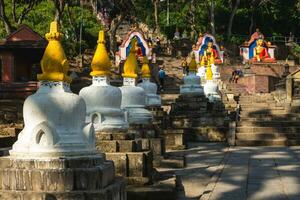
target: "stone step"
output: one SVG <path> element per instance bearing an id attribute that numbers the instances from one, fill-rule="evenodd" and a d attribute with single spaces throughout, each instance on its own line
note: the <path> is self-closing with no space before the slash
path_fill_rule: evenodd
<path id="1" fill-rule="evenodd" d="M 285 108 L 284 107 L 274 106 L 241 106 L 241 112 L 270 112 L 268 111 L 274 112 L 285 111 Z"/>
<path id="2" fill-rule="evenodd" d="M 167 157 L 162 160 L 161 159 L 160 166 L 158 167 L 163 168 L 184 168 L 186 165 L 186 161 L 185 156 L 179 156 L 173 157 L 175 156 L 169 156 L 171 157 Z"/>
<path id="3" fill-rule="evenodd" d="M 269 139 L 267 140 L 236 140 L 236 145 L 239 146 L 287 146 L 300 145 L 300 139 L 296 140 L 278 139 Z"/>
<path id="4" fill-rule="evenodd" d="M 248 102 L 250 103 L 242 103 L 244 104 L 239 103 L 242 108 L 245 107 L 254 107 L 267 108 L 269 109 L 275 107 L 273 108 L 279 107 L 283 108 L 284 107 L 279 105 L 275 102 L 251 102 L 252 103 Z"/>
<path id="5" fill-rule="evenodd" d="M 280 127 L 248 127 L 242 126 L 244 127 L 237 127 L 237 133 L 271 133 L 299 133 L 300 135 L 300 126 L 296 126 Z"/>
<path id="6" fill-rule="evenodd" d="M 280 116 L 289 115 L 289 113 L 287 111 L 283 110 L 271 110 L 266 109 L 262 110 L 241 110 L 240 113 L 240 117 L 254 117 L 252 118 L 257 117 L 264 117 L 262 118 L 266 117 L 273 116 L 274 118 Z"/>
<path id="7" fill-rule="evenodd" d="M 274 139 L 300 139 L 300 134 L 295 134 L 277 133 L 236 133 L 236 138 L 239 140 L 257 140 Z"/>
<path id="8" fill-rule="evenodd" d="M 127 199 L 132 200 L 151 200 L 155 199 L 166 200 L 174 200 L 176 197 L 175 183 L 174 186 L 166 184 L 165 185 L 145 186 L 144 187 L 138 186 L 140 187 L 134 186 L 128 186 L 126 187 L 127 195 Z"/>
<path id="9" fill-rule="evenodd" d="M 265 116 L 259 117 L 254 117 L 256 118 L 250 117 L 245 117 L 241 118 L 239 122 L 254 122 L 258 123 L 271 122 L 296 122 L 300 121 L 300 115 L 299 117 L 295 116 L 285 115 L 269 115 L 271 116 L 266 115 Z"/>
<path id="10" fill-rule="evenodd" d="M 269 127 L 273 127 L 290 126 L 297 126 L 299 125 L 299 121 L 294 120 L 290 121 L 285 120 L 287 119 L 268 120 L 264 120 L 266 119 L 252 121 L 243 119 L 237 123 L 238 128 L 239 127 L 248 126 L 252 126 Z"/>

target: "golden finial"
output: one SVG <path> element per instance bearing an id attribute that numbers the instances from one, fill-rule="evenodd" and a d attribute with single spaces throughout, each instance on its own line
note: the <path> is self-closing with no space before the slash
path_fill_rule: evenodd
<path id="1" fill-rule="evenodd" d="M 60 81 L 71 82 L 71 79 L 67 74 L 69 67 L 69 63 L 66 56 L 62 46 L 60 42 L 61 36 L 62 38 L 62 33 L 59 32 L 58 22 L 57 21 L 53 21 L 50 25 L 50 32 L 45 35 L 46 38 L 49 42 L 46 48 L 43 56 L 41 62 L 42 74 L 37 74 L 37 79 L 41 81 Z"/>
<path id="2" fill-rule="evenodd" d="M 151 76 L 150 68 L 148 63 L 149 63 L 148 59 L 145 55 L 145 57 L 143 57 L 143 63 L 141 71 L 142 73 L 142 78 L 150 78 Z"/>
<path id="3" fill-rule="evenodd" d="M 213 75 L 211 67 L 211 64 L 208 62 L 206 69 L 206 80 L 213 80 Z"/>
<path id="4" fill-rule="evenodd" d="M 137 61 L 136 56 L 137 46 L 137 42 L 136 38 L 133 38 L 131 42 L 131 46 L 129 55 L 126 60 L 124 64 L 124 73 L 121 75 L 125 78 L 136 78 L 137 76 L 137 72 L 136 74 L 137 68 Z"/>
<path id="5" fill-rule="evenodd" d="M 193 53 L 192 56 L 191 60 L 189 64 L 189 71 L 194 72 L 196 72 L 197 68 L 197 64 L 195 59 L 195 55 Z"/>
<path id="6" fill-rule="evenodd" d="M 92 72 L 89 74 L 92 76 L 105 76 L 110 74 L 110 70 L 111 64 L 107 51 L 105 45 L 105 38 L 104 31 L 100 29 L 97 43 L 98 43 L 93 59 L 91 64 Z"/>

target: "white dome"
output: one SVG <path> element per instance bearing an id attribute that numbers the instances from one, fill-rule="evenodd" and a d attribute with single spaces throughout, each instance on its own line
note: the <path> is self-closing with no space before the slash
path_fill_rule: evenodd
<path id="1" fill-rule="evenodd" d="M 211 101 L 213 101 L 217 99 L 220 99 L 219 91 L 217 83 L 213 82 L 215 81 L 209 80 L 205 83 L 204 88 L 204 92 L 207 97 Z"/>
<path id="2" fill-rule="evenodd" d="M 125 109 L 127 111 L 128 115 L 128 120 L 129 124 L 147 124 L 151 122 L 152 118 L 152 114 L 146 109 L 145 110 L 146 100 L 146 94 L 144 90 L 140 87 L 139 87 L 127 85 L 125 86 L 120 87 L 122 94 L 122 99 L 121 108 Z"/>
<path id="3" fill-rule="evenodd" d="M 23 109 L 25 126 L 21 133 L 20 133 L 17 141 L 10 152 L 11 155 L 33 157 L 73 155 L 89 154 L 95 153 L 94 134 L 94 129 L 91 124 L 86 126 L 85 119 L 86 106 L 84 100 L 77 95 L 70 92 L 69 86 L 62 82 L 43 82 L 40 88 L 37 92 L 26 99 Z"/>
<path id="4" fill-rule="evenodd" d="M 160 106 L 161 104 L 161 98 L 158 94 L 157 96 L 157 85 L 154 83 L 150 82 L 149 78 L 144 78 L 142 83 L 140 83 L 136 86 L 143 88 L 146 94 L 146 103 L 145 101 L 146 106 Z"/>
<path id="5" fill-rule="evenodd" d="M 87 109 L 86 116 L 86 122 L 92 122 L 96 131 L 102 131 L 125 130 L 128 128 L 128 124 L 126 121 L 124 112 L 120 108 L 121 104 L 122 94 L 119 88 L 108 85 L 100 85 L 95 84 L 84 88 L 80 91 L 79 95 L 85 100 Z"/>
<path id="6" fill-rule="evenodd" d="M 184 84 L 180 86 L 180 94 L 204 94 L 203 92 L 203 88 L 200 84 L 201 80 L 199 76 L 195 76 L 197 75 L 195 73 L 191 73 L 187 76 L 186 76 L 183 78 Z"/>

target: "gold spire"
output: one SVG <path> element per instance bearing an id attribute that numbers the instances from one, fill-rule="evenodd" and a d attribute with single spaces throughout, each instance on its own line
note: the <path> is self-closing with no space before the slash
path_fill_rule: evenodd
<path id="1" fill-rule="evenodd" d="M 192 53 L 192 58 L 189 64 L 189 71 L 194 72 L 197 70 L 197 64 L 195 59 L 195 55 L 193 54 Z"/>
<path id="2" fill-rule="evenodd" d="M 100 29 L 97 44 L 98 42 L 97 48 L 94 55 L 91 65 L 92 71 L 90 74 L 92 76 L 105 76 L 110 74 L 110 70 L 111 64 L 105 45 L 105 40 L 104 31 Z"/>
<path id="3" fill-rule="evenodd" d="M 129 55 L 126 60 L 124 64 L 124 73 L 121 75 L 125 78 L 136 78 L 137 76 L 137 72 L 136 74 L 137 68 L 137 61 L 136 56 L 137 46 L 137 42 L 136 38 L 133 38 L 131 42 L 131 46 Z"/>
<path id="4" fill-rule="evenodd" d="M 142 73 L 142 78 L 150 78 L 151 76 L 150 68 L 148 62 L 149 64 L 149 62 L 146 56 L 144 57 L 143 58 L 143 63 L 141 71 Z"/>
<path id="5" fill-rule="evenodd" d="M 211 65 L 208 61 L 208 64 L 206 68 L 206 80 L 213 80 L 213 75 L 211 67 Z"/>
<path id="6" fill-rule="evenodd" d="M 46 38 L 49 42 L 46 48 L 43 56 L 41 62 L 42 74 L 37 74 L 37 79 L 41 81 L 60 81 L 71 82 L 71 79 L 67 74 L 69 67 L 69 63 L 65 54 L 62 46 L 60 42 L 60 41 L 62 37 L 62 33 L 59 32 L 58 22 L 57 21 L 53 21 L 50 25 L 50 32 L 45 35 Z"/>

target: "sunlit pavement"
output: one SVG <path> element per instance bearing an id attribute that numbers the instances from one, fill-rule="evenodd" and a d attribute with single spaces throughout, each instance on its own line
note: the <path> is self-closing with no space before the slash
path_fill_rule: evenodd
<path id="1" fill-rule="evenodd" d="M 227 157 L 224 160 L 224 164 L 214 183 L 210 183 L 210 187 L 207 187 L 205 192 L 200 199 L 217 200 L 287 200 L 300 200 L 300 147 L 237 147 L 229 149 Z"/>

